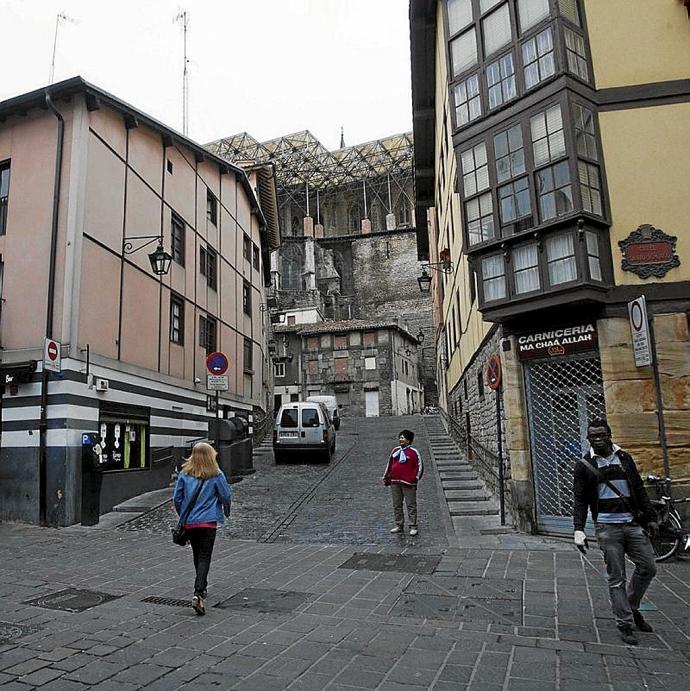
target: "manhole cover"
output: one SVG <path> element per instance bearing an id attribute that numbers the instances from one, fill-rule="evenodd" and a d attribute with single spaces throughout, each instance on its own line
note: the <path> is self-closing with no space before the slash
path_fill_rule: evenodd
<path id="1" fill-rule="evenodd" d="M 391 571 L 418 574 L 432 574 L 440 561 L 440 556 L 428 555 L 399 555 L 364 553 L 356 553 L 339 567 L 354 570 L 366 570 L 387 572 Z"/>
<path id="2" fill-rule="evenodd" d="M 262 613 L 291 612 L 309 599 L 310 594 L 306 593 L 266 589 L 260 589 L 248 588 L 215 605 L 215 607 L 222 609 L 248 609 Z"/>
<path id="3" fill-rule="evenodd" d="M 122 596 L 87 590 L 74 589 L 72 588 L 49 594 L 26 601 L 22 604 L 30 605 L 42 608 L 72 612 L 81 612 L 113 600 L 117 599 Z"/>
<path id="4" fill-rule="evenodd" d="M 191 607 L 191 600 L 187 600 L 156 596 L 149 596 L 141 600 L 141 602 L 160 605 L 178 607 Z"/>
<path id="5" fill-rule="evenodd" d="M 39 630 L 38 628 L 34 627 L 25 626 L 4 621 L 0 621 L 0 645 L 4 645 L 9 644 L 23 637 Z"/>

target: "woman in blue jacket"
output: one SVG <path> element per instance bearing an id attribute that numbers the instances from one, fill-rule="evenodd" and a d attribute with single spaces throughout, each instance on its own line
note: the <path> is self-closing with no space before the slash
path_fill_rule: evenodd
<path id="1" fill-rule="evenodd" d="M 217 525 L 230 515 L 231 491 L 225 477 L 216 460 L 217 453 L 211 445 L 202 442 L 195 445 L 190 456 L 183 465 L 175 486 L 173 497 L 175 508 L 179 516 L 183 514 L 203 481 L 203 485 L 194 505 L 186 519 L 185 528 L 190 537 L 196 574 L 192 606 L 198 615 L 205 615 L 204 599 L 206 595 L 207 580 L 216 534 Z"/>

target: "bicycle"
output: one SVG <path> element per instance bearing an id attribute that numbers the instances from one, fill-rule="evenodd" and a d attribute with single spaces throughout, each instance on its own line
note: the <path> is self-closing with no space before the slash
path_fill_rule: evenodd
<path id="1" fill-rule="evenodd" d="M 681 551 L 688 551 L 690 547 L 690 532 L 684 529 L 681 517 L 675 506 L 676 503 L 690 502 L 690 497 L 675 501 L 671 491 L 671 478 L 652 475 L 648 475 L 647 480 L 654 488 L 657 497 L 651 500 L 657 514 L 659 530 L 655 537 L 650 538 L 656 556 L 655 561 L 660 562 L 666 561 Z"/>

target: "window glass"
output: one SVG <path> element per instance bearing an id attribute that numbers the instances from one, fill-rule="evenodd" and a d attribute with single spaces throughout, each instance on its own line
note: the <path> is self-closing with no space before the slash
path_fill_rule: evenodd
<path id="1" fill-rule="evenodd" d="M 207 217 L 208 221 L 214 225 L 217 225 L 217 210 L 218 204 L 217 200 L 211 191 L 212 190 L 207 189 Z"/>
<path id="2" fill-rule="evenodd" d="M 549 0 L 518 0 L 518 12 L 520 31 L 522 34 L 545 18 L 549 16 Z"/>
<path id="3" fill-rule="evenodd" d="M 368 370 L 375 370 L 376 368 L 376 357 L 374 356 L 372 357 L 366 357 L 365 360 L 365 369 Z"/>
<path id="4" fill-rule="evenodd" d="M 560 106 L 556 105 L 543 112 L 533 116 L 530 120 L 531 134 L 535 166 L 539 166 L 564 156 L 566 152 L 563 125 Z"/>
<path id="5" fill-rule="evenodd" d="M 527 41 L 522 44 L 522 51 L 523 67 L 525 82 L 525 87 L 529 89 L 555 73 L 554 50 L 551 29 L 546 29 L 535 37 Z"/>
<path id="6" fill-rule="evenodd" d="M 493 217 L 493 209 L 491 193 L 488 193 L 467 202 L 465 206 L 469 241 L 470 245 L 489 240 L 494 238 L 495 233 Z"/>
<path id="7" fill-rule="evenodd" d="M 587 231 L 585 232 L 588 260 L 589 274 L 591 279 L 598 281 L 602 281 L 602 277 L 600 261 L 599 246 L 598 236 L 595 232 Z"/>
<path id="8" fill-rule="evenodd" d="M 518 175 L 524 174 L 525 170 L 525 164 L 522 134 L 522 130 L 520 125 L 515 125 L 509 129 L 494 136 L 494 146 L 496 162 L 496 168 L 498 183 L 503 182 Z"/>
<path id="9" fill-rule="evenodd" d="M 243 284 L 243 312 L 251 317 L 252 311 L 252 306 L 251 285 L 245 281 Z"/>
<path id="10" fill-rule="evenodd" d="M 484 297 L 484 301 L 487 302 L 505 298 L 506 294 L 505 285 L 505 271 L 502 255 L 494 255 L 482 259 L 482 273 Z"/>
<path id="11" fill-rule="evenodd" d="M 284 409 L 281 415 L 280 427 L 291 428 L 298 428 L 298 409 Z"/>
<path id="12" fill-rule="evenodd" d="M 450 42 L 452 64 L 453 76 L 457 76 L 477 63 L 477 47 L 476 43 L 475 28 L 471 29 Z"/>
<path id="13" fill-rule="evenodd" d="M 540 288 L 538 261 L 538 249 L 535 243 L 524 246 L 515 248 L 512 253 L 512 260 L 515 283 L 515 290 L 517 294 L 521 294 L 534 291 Z"/>
<path id="14" fill-rule="evenodd" d="M 485 55 L 490 56 L 506 45 L 511 41 L 511 28 L 509 10 L 508 4 L 506 3 L 490 14 L 482 20 L 482 29 L 484 40 Z"/>
<path id="15" fill-rule="evenodd" d="M 507 225 L 513 223 L 519 219 L 531 216 L 531 208 L 528 179 L 525 177 L 499 188 L 498 192 L 499 196 L 499 203 L 501 219 L 501 225 Z"/>
<path id="16" fill-rule="evenodd" d="M 510 100 L 516 96 L 516 86 L 514 65 L 512 52 L 487 66 L 487 81 L 489 101 L 489 108 L 493 109 Z"/>
<path id="17" fill-rule="evenodd" d="M 594 160 L 598 160 L 598 156 L 595 133 L 594 120 L 594 115 L 592 111 L 578 104 L 574 104 L 575 126 L 577 152 L 579 156 L 583 156 Z"/>
<path id="18" fill-rule="evenodd" d="M 582 199 L 583 210 L 588 211 L 593 214 L 602 215 L 601 183 L 598 166 L 580 160 L 578 163 L 578 176 Z"/>
<path id="19" fill-rule="evenodd" d="M 99 421 L 99 432 L 98 443 L 102 451 L 99 465 L 105 470 L 130 470 L 146 468 L 150 466 L 148 448 L 148 422 L 127 419 L 124 415 L 121 419 L 108 418 L 101 417 Z"/>
<path id="20" fill-rule="evenodd" d="M 170 301 L 170 329 L 169 340 L 177 344 L 182 345 L 184 342 L 184 302 L 180 297 L 171 294 Z"/>
<path id="21" fill-rule="evenodd" d="M 472 0 L 447 0 L 448 26 L 449 35 L 452 35 L 464 28 L 472 21 Z"/>
<path id="22" fill-rule="evenodd" d="M 4 235 L 6 232 L 9 191 L 10 173 L 10 168 L 9 164 L 3 164 L 0 168 L 0 235 Z"/>
<path id="23" fill-rule="evenodd" d="M 302 411 L 302 427 L 320 427 L 320 420 L 317 408 L 304 408 Z"/>
<path id="24" fill-rule="evenodd" d="M 566 55 L 568 70 L 585 81 L 589 80 L 587 59 L 586 58 L 586 51 L 584 39 L 581 35 L 567 28 L 564 31 L 565 37 Z"/>
<path id="25" fill-rule="evenodd" d="M 253 370 L 253 343 L 251 339 L 245 338 L 243 344 L 244 371 L 249 371 Z"/>
<path id="26" fill-rule="evenodd" d="M 574 248 L 573 236 L 569 233 L 547 237 L 546 246 L 549 282 L 553 286 L 573 281 L 577 279 L 577 269 Z"/>
<path id="27" fill-rule="evenodd" d="M 274 377 L 279 378 L 281 378 L 285 376 L 285 363 L 274 363 Z"/>
<path id="28" fill-rule="evenodd" d="M 549 167 L 537 172 L 537 192 L 539 201 L 542 222 L 560 216 L 573 210 L 572 188 L 570 182 L 570 174 L 567 160 Z"/>
<path id="29" fill-rule="evenodd" d="M 454 92 L 457 127 L 462 126 L 475 119 L 481 115 L 481 104 L 479 84 L 479 77 L 475 74 L 454 86 Z"/>
<path id="30" fill-rule="evenodd" d="M 559 9 L 562 16 L 578 26 L 581 25 L 578 7 L 577 4 L 577 0 L 558 0 Z"/>
<path id="31" fill-rule="evenodd" d="M 171 221 L 171 252 L 173 261 L 182 266 L 185 266 L 185 226 L 184 221 L 175 214 L 172 214 Z"/>
<path id="32" fill-rule="evenodd" d="M 484 142 L 481 142 L 470 149 L 461 153 L 461 160 L 463 179 L 463 189 L 465 197 L 473 195 L 489 187 L 488 163 L 487 159 L 486 146 Z"/>
<path id="33" fill-rule="evenodd" d="M 480 11 L 482 14 L 497 4 L 501 0 L 480 0 Z"/>

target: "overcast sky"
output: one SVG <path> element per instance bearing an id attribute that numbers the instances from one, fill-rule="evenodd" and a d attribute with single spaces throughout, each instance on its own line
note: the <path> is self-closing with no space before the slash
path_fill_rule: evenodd
<path id="1" fill-rule="evenodd" d="M 331 150 L 339 145 L 341 124 L 345 129 L 346 144 L 355 144 L 411 130 L 408 0 L 188 0 L 185 4 L 170 0 L 0 0 L 0 101 L 47 85 L 57 13 L 62 11 L 79 23 L 61 22 L 57 47 L 55 81 L 79 75 L 176 129 L 182 130 L 182 28 L 172 20 L 182 6 L 189 11 L 190 103 L 189 136 L 202 143 L 245 130 L 261 141 L 307 128 Z"/>

